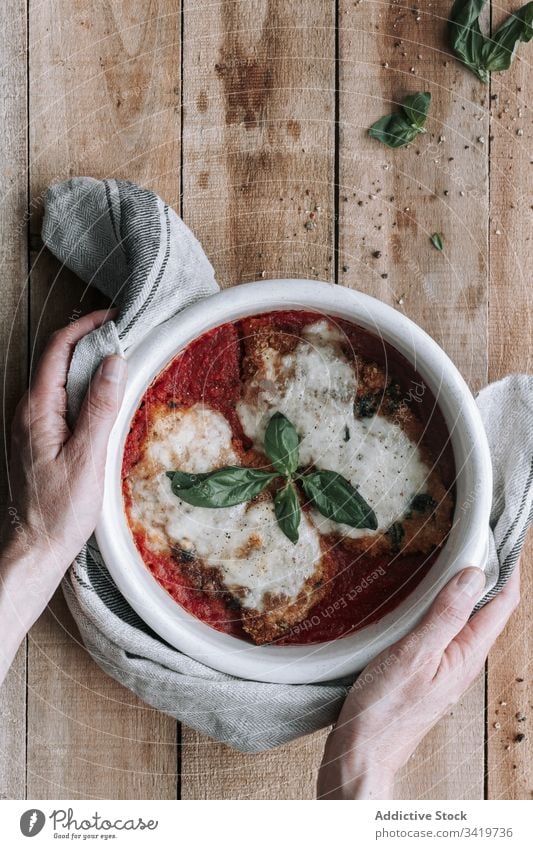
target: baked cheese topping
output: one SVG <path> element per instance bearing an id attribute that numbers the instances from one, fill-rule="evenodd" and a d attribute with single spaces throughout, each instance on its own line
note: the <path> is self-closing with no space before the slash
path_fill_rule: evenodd
<path id="1" fill-rule="evenodd" d="M 223 414 L 199 403 L 185 409 L 170 409 L 161 405 L 146 435 L 143 458 L 130 470 L 131 519 L 146 532 L 152 549 L 163 554 L 173 550 L 218 570 L 222 584 L 247 608 L 259 611 L 269 609 L 269 597 L 281 596 L 293 603 L 318 570 L 322 555 L 320 535 L 334 533 L 354 538 L 382 533 L 404 517 L 414 495 L 424 489 L 430 473 L 416 444 L 412 442 L 400 425 L 380 415 L 359 419 L 353 412 L 358 380 L 353 362 L 344 351 L 345 337 L 330 323 L 321 320 L 304 328 L 300 340 L 292 351 L 284 354 L 270 347 L 261 352 L 260 367 L 244 384 L 237 410 L 245 433 L 261 451 L 267 423 L 274 412 L 280 411 L 292 422 L 300 436 L 300 464 L 340 472 L 358 489 L 376 514 L 379 530 L 356 529 L 330 521 L 314 509 L 302 512 L 298 542 L 294 545 L 278 527 L 270 497 L 253 503 L 213 509 L 189 505 L 172 493 L 168 470 L 202 473 L 228 465 L 242 465 L 233 447 L 231 426 Z"/>
<path id="2" fill-rule="evenodd" d="M 218 568 L 228 589 L 240 598 L 243 606 L 256 610 L 264 610 L 267 595 L 282 595 L 295 600 L 308 579 L 312 576 L 321 557 L 319 533 L 304 515 L 299 528 L 300 537 L 296 546 L 282 533 L 275 518 L 271 500 L 216 509 L 196 507 L 183 502 L 172 493 L 170 480 L 165 474 L 167 470 L 178 469 L 188 472 L 204 472 L 226 465 L 241 463 L 232 447 L 230 426 L 223 415 L 198 403 L 186 410 L 172 410 L 158 415 L 147 436 L 145 453 L 141 461 L 130 471 L 129 482 L 132 501 L 131 518 L 147 531 L 152 548 L 163 553 L 174 547 L 199 557 L 205 565 Z"/>
<path id="3" fill-rule="evenodd" d="M 313 522 L 322 533 L 338 533 L 353 538 L 381 533 L 404 516 L 415 494 L 423 490 L 430 471 L 422 459 L 419 447 L 411 441 L 400 425 L 379 415 L 360 419 L 353 414 L 357 380 L 353 364 L 342 350 L 343 336 L 329 322 L 321 321 L 304 327 L 301 340 L 292 352 L 284 354 L 267 347 L 262 356 L 262 365 L 244 387 L 243 397 L 236 407 L 244 430 L 257 448 L 262 446 L 267 423 L 274 412 L 280 411 L 292 422 L 300 437 L 300 461 L 302 466 L 310 465 L 339 472 L 355 486 L 375 512 L 378 522 L 378 530 L 356 529 L 328 520 L 315 510 L 311 511 Z"/>

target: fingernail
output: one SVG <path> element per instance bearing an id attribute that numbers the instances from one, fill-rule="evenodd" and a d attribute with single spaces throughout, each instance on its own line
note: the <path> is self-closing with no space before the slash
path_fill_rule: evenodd
<path id="1" fill-rule="evenodd" d="M 109 381 L 115 383 L 120 383 L 125 375 L 126 369 L 126 363 L 125 359 L 117 355 L 114 355 L 106 358 L 103 362 L 102 369 L 102 376 Z"/>
<path id="2" fill-rule="evenodd" d="M 476 596 L 481 592 L 485 584 L 485 575 L 483 571 L 477 568 L 471 567 L 461 572 L 457 580 L 457 587 L 463 592 L 471 596 Z"/>

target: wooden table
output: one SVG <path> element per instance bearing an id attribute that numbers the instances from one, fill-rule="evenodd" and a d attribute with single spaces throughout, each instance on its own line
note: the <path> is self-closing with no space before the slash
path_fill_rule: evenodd
<path id="1" fill-rule="evenodd" d="M 100 0 L 40 0 L 6 0 L 0 56 L 0 85 L 4 135 L 0 153 L 2 292 L 0 314 L 6 350 L 6 408 L 8 421 L 34 359 L 50 331 L 101 302 L 43 251 L 40 236 L 42 194 L 49 183 L 77 174 L 128 178 L 157 191 L 177 210 L 202 241 L 222 287 L 262 278 L 301 276 L 332 281 L 376 295 L 421 324 L 448 351 L 474 390 L 512 371 L 528 370 L 532 323 L 530 292 L 532 259 L 531 48 L 523 45 L 512 69 L 485 86 L 447 54 L 445 21 L 452 0 L 420 4 L 381 0 L 193 0 Z M 59 595 L 21 649 L 0 696 L 0 793 L 13 798 L 311 798 L 325 732 L 263 755 L 244 756 L 212 742 L 145 705 L 99 670 L 82 646 Z M 530 798 L 531 716 L 518 727 L 515 713 L 532 709 L 526 697 L 532 657 L 530 547 L 524 558 L 523 604 L 490 656 L 486 672 L 422 744 L 404 771 L 397 793 L 408 798 Z M 368 138 L 365 129 L 409 91 L 430 89 L 433 99 L 427 134 L 408 149 L 393 151 Z M 437 253 L 428 239 L 435 230 L 444 233 L 444 253 Z M 492 12 L 495 22 L 518 3 L 501 0 Z M 518 745 L 513 737 L 524 729 L 527 739 Z"/>

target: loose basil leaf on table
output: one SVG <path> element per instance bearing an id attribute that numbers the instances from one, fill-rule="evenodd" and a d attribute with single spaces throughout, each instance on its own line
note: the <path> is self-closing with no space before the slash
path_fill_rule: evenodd
<path id="1" fill-rule="evenodd" d="M 435 249 L 441 252 L 443 251 L 443 246 L 444 246 L 442 234 L 436 232 L 431 235 L 430 240 Z"/>
<path id="2" fill-rule="evenodd" d="M 533 37 L 533 2 L 529 2 L 509 17 L 491 37 L 486 39 L 482 52 L 484 65 L 488 71 L 500 71 L 507 70 L 510 66 L 520 42 L 528 43 Z"/>
<path id="3" fill-rule="evenodd" d="M 392 148 L 397 148 L 407 145 L 415 139 L 418 134 L 427 132 L 424 126 L 432 96 L 429 92 L 419 92 L 408 96 L 404 100 L 400 111 L 384 116 L 373 124 L 369 129 L 369 135 Z"/>
<path id="4" fill-rule="evenodd" d="M 479 25 L 479 17 L 487 0 L 455 0 L 450 14 L 449 31 L 452 49 L 458 59 L 468 67 L 484 82 L 488 82 L 489 72 L 506 70 L 510 67 L 519 43 L 528 42 L 533 38 L 533 2 L 528 2 L 508 18 L 491 37 L 484 36 Z"/>
<path id="5" fill-rule="evenodd" d="M 251 500 L 258 495 L 278 476 L 277 472 L 273 473 L 263 470 L 244 467 L 234 467 L 230 466 L 218 469 L 208 473 L 196 474 L 190 474 L 180 471 L 169 471 L 165 474 L 170 478 L 173 493 L 182 500 L 194 506 L 215 508 L 228 507 Z"/>
<path id="6" fill-rule="evenodd" d="M 452 49 L 458 59 L 469 68 L 484 82 L 488 82 L 488 75 L 482 64 L 482 51 L 485 38 L 480 30 L 478 18 L 487 0 L 455 0 L 450 14 L 449 29 L 450 40 Z"/>
<path id="7" fill-rule="evenodd" d="M 369 135 L 391 148 L 399 148 L 408 144 L 414 140 L 420 131 L 417 128 L 410 125 L 400 113 L 393 113 L 382 118 L 375 122 L 369 130 Z"/>
<path id="8" fill-rule="evenodd" d="M 358 528 L 368 528 L 375 531 L 378 525 L 375 513 L 360 494 L 351 484 L 348 480 L 338 473 L 328 470 L 319 470 L 301 478 L 301 484 L 307 497 L 322 515 L 337 522 Z"/>
<path id="9" fill-rule="evenodd" d="M 281 474 L 291 476 L 297 469 L 299 458 L 299 437 L 292 423 L 281 413 L 277 412 L 271 417 L 265 432 L 264 445 L 265 452 L 275 469 Z"/>
<path id="10" fill-rule="evenodd" d="M 424 126 L 427 116 L 431 100 L 431 94 L 428 92 L 417 92 L 406 96 L 402 103 L 402 109 L 413 125 L 418 128 L 420 132 L 425 132 Z"/>
<path id="11" fill-rule="evenodd" d="M 301 517 L 301 512 L 298 498 L 294 485 L 290 484 L 277 491 L 274 501 L 274 510 L 279 527 L 288 539 L 295 544 L 298 540 L 299 536 L 298 529 Z"/>

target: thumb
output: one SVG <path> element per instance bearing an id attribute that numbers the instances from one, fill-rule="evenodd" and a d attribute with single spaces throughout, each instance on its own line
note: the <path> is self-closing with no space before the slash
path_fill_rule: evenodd
<path id="1" fill-rule="evenodd" d="M 443 652 L 465 625 L 485 586 L 485 574 L 480 568 L 468 567 L 459 572 L 441 591 L 418 627 L 424 632 L 424 650 L 436 655 Z"/>
<path id="2" fill-rule="evenodd" d="M 85 450 L 88 450 L 96 461 L 104 461 L 106 453 L 109 436 L 119 410 L 123 398 L 127 372 L 126 360 L 120 356 L 114 355 L 104 359 L 95 373 L 89 387 L 85 398 L 74 430 L 73 439 L 75 443 L 83 443 Z"/>

